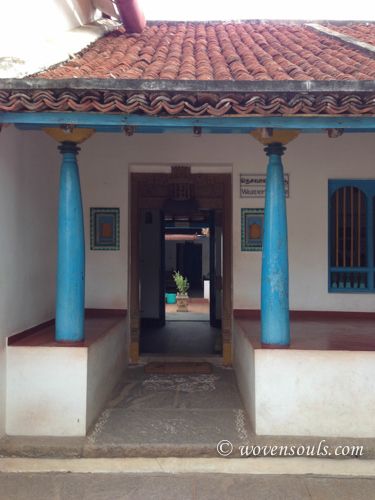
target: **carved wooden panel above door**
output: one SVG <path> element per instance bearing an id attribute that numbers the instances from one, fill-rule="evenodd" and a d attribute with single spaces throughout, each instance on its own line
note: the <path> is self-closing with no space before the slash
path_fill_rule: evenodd
<path id="1" fill-rule="evenodd" d="M 146 174 L 142 173 L 138 174 L 132 174 L 133 188 L 136 189 L 139 208 L 162 208 L 164 203 L 169 199 L 180 200 L 196 199 L 199 209 L 206 210 L 223 208 L 224 202 L 225 186 L 232 181 L 229 174 L 191 174 L 190 167 L 172 167 L 172 174 Z"/>

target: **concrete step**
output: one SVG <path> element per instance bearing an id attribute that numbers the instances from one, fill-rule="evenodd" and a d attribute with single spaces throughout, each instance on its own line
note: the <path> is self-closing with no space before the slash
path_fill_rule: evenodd
<path id="1" fill-rule="evenodd" d="M 311 475 L 345 477 L 360 477 L 375 478 L 375 460 L 361 460 L 351 459 L 343 460 L 309 459 L 304 457 L 292 458 L 249 458 L 245 459 L 231 458 L 188 458 L 168 457 L 146 458 L 66 458 L 62 459 L 44 458 L 16 458 L 0 458 L 0 473 L 45 473 L 49 472 L 60 473 L 104 473 L 149 474 L 224 474 L 247 475 Z"/>
<path id="2" fill-rule="evenodd" d="M 320 458 L 334 460 L 375 460 L 375 439 L 312 437 L 259 436 L 251 435 L 242 441 L 237 438 L 230 443 L 224 440 L 219 444 L 208 436 L 200 442 L 192 440 L 188 442 L 143 441 L 137 440 L 125 442 L 120 439 L 107 439 L 90 441 L 87 437 L 72 438 L 7 436 L 0 439 L 0 457 L 61 458 L 129 458 L 133 457 L 142 458 L 168 457 L 193 458 L 218 458 L 222 456 L 232 458 L 262 458 L 287 460 L 303 457 L 316 460 Z"/>

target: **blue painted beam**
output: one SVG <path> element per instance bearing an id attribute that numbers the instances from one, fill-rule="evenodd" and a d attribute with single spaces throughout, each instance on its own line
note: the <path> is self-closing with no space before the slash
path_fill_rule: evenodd
<path id="1" fill-rule="evenodd" d="M 164 134 L 168 133 L 179 134 L 193 134 L 193 127 L 184 127 L 146 126 L 136 126 L 134 134 Z M 250 133 L 255 127 L 251 128 L 247 127 L 240 128 L 218 127 L 202 127 L 202 135 L 213 134 L 219 135 L 220 134 L 239 134 L 241 135 Z M 120 126 L 94 125 L 89 127 L 95 129 L 96 132 L 103 133 L 124 133 L 124 128 Z M 20 130 L 29 131 L 41 130 L 44 126 L 32 124 L 15 124 L 16 128 Z M 299 128 L 305 134 L 309 134 L 326 133 L 326 129 L 314 128 L 305 129 Z M 349 128 L 345 130 L 345 134 L 352 133 L 373 133 L 375 130 L 371 129 L 353 129 Z M 81 125 L 77 125 L 78 128 L 85 127 Z"/>
<path id="2" fill-rule="evenodd" d="M 269 158 L 267 172 L 265 205 L 261 285 L 261 343 L 266 346 L 288 346 L 290 342 L 289 301 L 287 220 L 286 209 L 283 167 L 281 157 L 285 149 L 281 144 L 275 143 L 264 148 Z"/>
<path id="3" fill-rule="evenodd" d="M 56 341 L 75 342 L 84 340 L 84 306 L 85 284 L 85 253 L 83 216 L 80 183 L 78 167 L 76 159 L 79 149 L 74 143 L 64 142 L 59 148 L 63 156 L 60 173 L 59 213 L 58 220 L 58 251 L 57 274 L 56 319 Z"/>
<path id="4" fill-rule="evenodd" d="M 193 127 L 175 127 L 153 126 L 155 127 L 147 126 L 136 126 L 134 132 L 138 134 L 159 134 L 172 133 L 170 132 L 181 134 L 193 134 Z M 240 129 L 222 128 L 202 127 L 202 134 L 248 134 L 250 129 L 246 128 Z M 119 126 L 113 126 L 98 125 L 89 127 L 94 128 L 96 132 L 111 133 L 124 133 L 124 128 Z M 41 130 L 44 126 L 32 124 L 15 124 L 17 129 L 26 131 Z M 80 125 L 76 128 L 85 128 Z"/>
<path id="5" fill-rule="evenodd" d="M 270 117 L 257 116 L 245 117 L 234 117 L 230 116 L 216 117 L 181 118 L 177 117 L 158 117 L 139 115 L 106 114 L 102 113 L 81 113 L 67 112 L 63 113 L 47 112 L 20 112 L 18 113 L 0 113 L 0 123 L 32 125 L 37 126 L 59 126 L 65 124 L 70 124 L 85 127 L 120 127 L 127 126 L 159 128 L 169 129 L 190 128 L 195 126 L 206 127 L 210 129 L 229 129 L 234 131 L 241 130 L 249 131 L 255 128 L 264 127 L 282 129 L 304 129 L 308 130 L 334 128 L 375 131 L 375 117 L 371 116 L 352 117 L 332 116 L 306 116 Z"/>

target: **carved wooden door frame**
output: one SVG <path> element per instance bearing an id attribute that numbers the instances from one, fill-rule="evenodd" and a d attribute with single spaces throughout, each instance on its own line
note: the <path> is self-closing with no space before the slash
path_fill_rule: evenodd
<path id="1" fill-rule="evenodd" d="M 168 198 L 170 186 L 171 174 L 159 173 L 130 173 L 130 226 L 129 235 L 130 241 L 129 264 L 129 291 L 130 341 L 130 361 L 136 364 L 139 360 L 140 319 L 139 253 L 140 249 L 139 242 L 140 209 L 161 209 Z M 230 365 L 232 361 L 232 331 L 233 317 L 232 294 L 232 174 L 189 174 L 189 182 L 193 184 L 195 198 L 201 207 L 212 210 L 222 210 L 223 218 L 223 299 L 222 308 L 222 357 L 224 365 Z"/>

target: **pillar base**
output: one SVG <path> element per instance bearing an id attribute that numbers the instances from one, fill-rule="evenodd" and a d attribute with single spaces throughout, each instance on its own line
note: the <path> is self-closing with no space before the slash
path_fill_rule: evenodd
<path id="1" fill-rule="evenodd" d="M 85 346 L 85 340 L 79 340 L 75 341 L 65 340 L 55 339 L 59 344 L 60 345 L 68 347 L 76 347 Z"/>
<path id="2" fill-rule="evenodd" d="M 262 350 L 263 349 L 288 349 L 290 348 L 290 344 L 269 344 L 261 343 Z"/>

